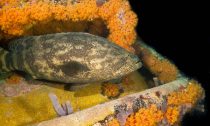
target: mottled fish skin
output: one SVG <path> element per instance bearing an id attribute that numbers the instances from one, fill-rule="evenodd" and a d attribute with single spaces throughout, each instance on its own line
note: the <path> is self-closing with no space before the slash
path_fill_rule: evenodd
<path id="1" fill-rule="evenodd" d="M 5 50 L 2 48 L 0 48 L 0 73 L 6 72 L 10 71 L 10 69 L 8 65 L 6 63 L 6 58 L 9 52 Z"/>
<path id="2" fill-rule="evenodd" d="M 38 36 L 31 36 L 25 37 L 11 41 L 9 45 L 9 52 L 0 50 L 0 53 L 4 54 L 4 57 L 0 56 L 1 58 L 1 64 L 3 63 L 6 65 L 1 65 L 4 67 L 3 71 L 9 71 L 16 70 L 23 71 L 31 75 L 35 79 L 42 79 L 60 82 L 69 83 L 85 83 L 101 81 L 106 81 L 121 77 L 131 72 L 136 70 L 141 67 L 141 63 L 136 55 L 130 53 L 124 49 L 102 37 L 97 36 L 86 33 L 78 32 L 69 32 L 63 33 L 50 34 Z"/>

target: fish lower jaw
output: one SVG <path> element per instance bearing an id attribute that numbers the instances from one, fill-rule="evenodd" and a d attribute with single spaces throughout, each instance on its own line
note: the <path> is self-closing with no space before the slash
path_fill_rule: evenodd
<path id="1" fill-rule="evenodd" d="M 137 69 L 138 69 L 142 67 L 142 63 L 140 61 L 136 63 L 135 66 Z"/>

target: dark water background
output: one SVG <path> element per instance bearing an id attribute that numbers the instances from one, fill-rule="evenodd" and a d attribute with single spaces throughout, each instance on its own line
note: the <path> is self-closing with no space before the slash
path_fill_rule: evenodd
<path id="1" fill-rule="evenodd" d="M 207 2 L 202 1 L 190 1 L 178 0 L 174 1 L 160 0 L 156 1 L 148 0 L 130 0 L 133 10 L 138 14 L 139 20 L 137 31 L 141 38 L 149 45 L 153 47 L 160 53 L 165 56 L 169 59 L 173 61 L 180 70 L 188 76 L 194 78 L 199 81 L 202 85 L 206 92 L 205 106 L 206 112 L 204 113 L 200 113 L 196 111 L 191 114 L 186 115 L 182 124 L 184 126 L 192 126 L 196 125 L 203 126 L 209 126 L 210 122 L 210 118 L 206 118 L 209 114 L 209 97 L 210 89 L 209 91 L 210 79 L 210 62 L 207 60 L 210 60 L 210 28 L 209 26 L 210 22 L 207 18 L 209 17 L 210 10 L 208 6 Z"/>

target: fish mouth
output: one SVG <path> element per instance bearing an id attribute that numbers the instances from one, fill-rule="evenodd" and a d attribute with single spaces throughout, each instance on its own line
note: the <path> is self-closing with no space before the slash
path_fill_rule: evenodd
<path id="1" fill-rule="evenodd" d="M 136 62 L 135 65 L 137 68 L 138 69 L 142 67 L 142 62 L 140 60 Z"/>
<path id="2" fill-rule="evenodd" d="M 132 60 L 132 62 L 134 66 L 134 68 L 139 69 L 142 65 L 142 63 L 138 56 L 133 54 L 130 54 L 129 56 Z"/>

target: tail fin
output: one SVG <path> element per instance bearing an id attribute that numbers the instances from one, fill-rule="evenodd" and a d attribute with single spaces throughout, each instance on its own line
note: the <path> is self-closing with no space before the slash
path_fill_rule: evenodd
<path id="1" fill-rule="evenodd" d="M 12 60 L 11 56 L 8 51 L 0 47 L 0 73 L 4 73 L 12 71 L 13 69 L 12 64 L 11 66 Z"/>

